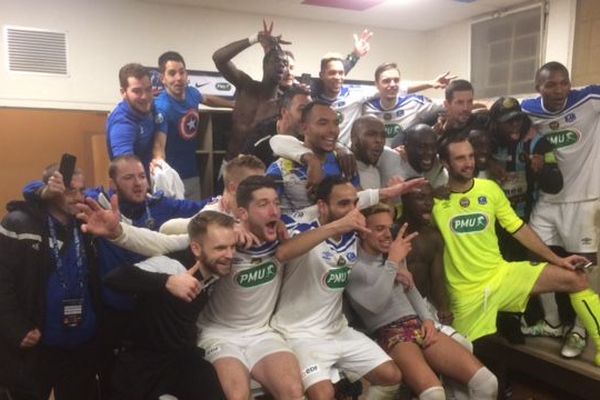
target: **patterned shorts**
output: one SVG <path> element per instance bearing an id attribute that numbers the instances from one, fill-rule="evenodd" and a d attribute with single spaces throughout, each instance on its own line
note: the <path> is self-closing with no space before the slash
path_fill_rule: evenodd
<path id="1" fill-rule="evenodd" d="M 396 344 L 406 342 L 411 342 L 419 344 L 421 337 L 421 332 L 422 324 L 418 316 L 410 315 L 397 320 L 389 324 L 379 328 L 375 332 L 375 337 L 377 342 L 388 355 Z"/>

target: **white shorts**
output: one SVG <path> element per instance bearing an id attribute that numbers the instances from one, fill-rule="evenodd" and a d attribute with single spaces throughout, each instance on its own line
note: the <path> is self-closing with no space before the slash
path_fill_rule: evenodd
<path id="1" fill-rule="evenodd" d="M 529 225 L 541 238 L 544 243 L 549 246 L 559 246 L 571 253 L 596 253 L 598 249 L 598 229 L 595 224 L 596 219 L 600 217 L 600 201 L 596 200 L 568 203 L 553 203 L 538 201 L 534 207 L 530 219 Z"/>
<path id="2" fill-rule="evenodd" d="M 234 358 L 240 361 L 250 372 L 257 363 L 266 356 L 279 352 L 292 352 L 281 335 L 271 330 L 267 330 L 248 334 L 230 335 L 232 334 L 214 335 L 202 335 L 199 341 L 198 345 L 205 349 L 205 358 L 212 363 L 219 359 L 230 357 Z"/>
<path id="3" fill-rule="evenodd" d="M 347 327 L 334 338 L 313 338 L 287 339 L 288 343 L 297 356 L 300 366 L 304 388 L 307 389 L 315 383 L 326 380 L 337 381 L 339 377 L 339 371 L 348 371 L 349 375 L 353 376 L 357 375 L 361 377 L 377 367 L 391 359 L 379 346 L 365 335 L 351 328 Z"/>

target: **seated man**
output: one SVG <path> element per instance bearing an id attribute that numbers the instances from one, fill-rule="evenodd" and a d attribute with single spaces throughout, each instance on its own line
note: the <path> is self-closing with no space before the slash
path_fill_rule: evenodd
<path id="1" fill-rule="evenodd" d="M 229 274 L 235 249 L 234 220 L 225 214 L 213 211 L 207 211 L 193 218 L 189 225 L 190 248 L 194 256 L 193 265 L 187 268 L 175 259 L 163 256 L 153 257 L 137 264 L 112 270 L 104 280 L 107 285 L 115 290 L 137 295 L 137 305 L 132 315 L 132 328 L 131 342 L 119 353 L 112 379 L 113 389 L 111 399 L 156 399 L 165 394 L 173 395 L 182 400 L 192 400 L 201 398 L 220 399 L 225 398 L 216 373 L 210 363 L 204 359 L 202 350 L 196 346 L 197 329 L 196 322 L 210 295 L 212 289 L 209 285 L 215 279 Z"/>
<path id="2" fill-rule="evenodd" d="M 425 298 L 433 309 L 435 320 L 445 325 L 452 325 L 453 320 L 450 308 L 444 273 L 444 264 L 443 259 L 444 243 L 439 231 L 433 224 L 432 218 L 433 198 L 432 186 L 428 183 L 419 188 L 402 195 L 403 213 L 399 221 L 408 225 L 407 233 L 419 233 L 412 243 L 413 247 L 406 259 L 407 266 L 413 277 L 416 287 Z M 444 332 L 450 336 L 454 332 Z"/>
<path id="3" fill-rule="evenodd" d="M 400 373 L 389 357 L 374 343 L 363 334 L 350 328 L 342 312 L 342 294 L 357 258 L 358 237 L 355 231 L 334 236 L 289 262 L 284 275 L 279 303 L 270 325 L 281 333 L 298 357 L 302 373 L 302 380 L 309 399 L 332 399 L 334 390 L 333 386 L 338 370 L 348 371 L 355 375 L 363 376 L 374 385 L 391 386 L 400 383 Z M 294 235 L 314 230 L 320 226 L 340 220 L 344 216 L 356 214 L 358 199 L 356 189 L 343 177 L 333 176 L 324 179 L 317 188 L 318 209 L 304 210 L 284 219 Z"/>
<path id="4" fill-rule="evenodd" d="M 200 316 L 199 323 L 202 328 L 200 345 L 206 348 L 207 358 L 214 364 L 227 398 L 247 399 L 249 394 L 249 377 L 256 379 L 276 398 L 302 398 L 302 389 L 297 362 L 284 342 L 268 325 L 278 296 L 282 278 L 282 266 L 284 262 L 307 252 L 311 248 L 331 236 L 356 229 L 355 216 L 351 215 L 341 220 L 279 244 L 277 230 L 280 214 L 276 185 L 270 177 L 252 176 L 240 183 L 236 195 L 242 225 L 261 240 L 261 244 L 245 250 L 239 249 L 234 256 L 231 276 L 217 282 L 206 307 Z M 165 239 L 163 235 L 117 223 L 116 210 L 101 210 L 92 202 L 93 210 L 87 210 L 85 229 L 97 234 L 117 238 L 117 243 L 126 246 L 130 249 L 150 255 L 159 253 L 158 241 Z M 93 225 L 104 215 L 111 218 L 112 229 L 102 231 Z M 387 195 L 397 195 L 411 185 L 400 185 Z M 371 205 L 377 197 L 376 191 L 371 191 L 375 198 L 366 197 Z M 172 239 L 174 235 L 165 238 Z"/>
<path id="5" fill-rule="evenodd" d="M 325 103 L 315 101 L 307 105 L 302 112 L 301 125 L 301 130 L 304 136 L 304 145 L 311 156 L 319 162 L 325 176 L 342 176 L 342 171 L 335 153 L 336 143 L 340 132 L 336 113 Z M 291 213 L 314 204 L 309 195 L 309 188 L 307 188 L 308 170 L 306 166 L 285 158 L 281 158 L 269 166 L 267 174 L 280 182 L 280 195 L 282 202 L 282 212 Z M 358 176 L 352 176 L 352 183 L 356 186 L 360 185 Z"/>
<path id="6" fill-rule="evenodd" d="M 596 344 L 600 348 L 600 336 L 597 325 L 600 315 L 600 301 L 597 294 L 590 289 L 586 274 L 575 269 L 588 262 L 586 258 L 576 255 L 563 258 L 553 253 L 528 226 L 515 213 L 499 186 L 492 181 L 474 178 L 474 159 L 473 150 L 465 135 L 447 136 L 442 142 L 439 151 L 440 159 L 449 173 L 449 197 L 435 200 L 433 211 L 435 221 L 441 232 L 445 242 L 444 262 L 455 328 L 472 341 L 496 332 L 496 318 L 498 311 L 523 312 L 530 295 L 555 291 L 569 293 L 572 305 Z M 495 228 L 496 219 L 511 234 L 526 247 L 548 262 L 506 262 L 500 254 Z M 596 354 L 595 362 L 600 365 L 600 353 Z"/>
<path id="7" fill-rule="evenodd" d="M 363 211 L 369 231 L 358 233 L 361 239 L 358 251 L 358 260 L 352 271 L 349 284 L 346 290 L 351 303 L 367 328 L 381 346 L 393 359 L 403 373 L 404 381 L 420 400 L 445 399 L 444 390 L 437 376 L 440 373 L 468 387 L 468 399 L 495 400 L 497 393 L 497 381 L 494 375 L 477 360 L 469 351 L 437 329 L 426 303 L 414 285 L 406 268 L 405 257 L 411 250 L 411 242 L 418 234 L 414 232 L 405 237 L 406 224 L 402 227 L 394 241 L 392 235 L 394 209 L 383 203 Z M 401 275 L 400 280 L 403 284 L 396 283 L 397 275 Z"/>

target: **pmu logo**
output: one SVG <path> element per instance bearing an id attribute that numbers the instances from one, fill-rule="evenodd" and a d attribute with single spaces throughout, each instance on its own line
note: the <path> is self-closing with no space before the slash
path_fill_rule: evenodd
<path id="1" fill-rule="evenodd" d="M 348 282 L 349 275 L 350 271 L 350 268 L 346 266 L 343 267 L 329 270 L 323 277 L 323 282 L 328 288 L 333 289 L 341 289 L 345 288 Z"/>
<path id="2" fill-rule="evenodd" d="M 241 286 L 247 288 L 259 286 L 267 283 L 273 280 L 277 273 L 277 268 L 275 264 L 271 262 L 263 264 L 242 271 L 237 274 L 234 279 Z"/>
<path id="3" fill-rule="evenodd" d="M 230 84 L 226 82 L 218 82 L 220 83 L 216 83 L 215 88 L 220 91 L 228 91 L 232 89 L 231 84 Z"/>
<path id="4" fill-rule="evenodd" d="M 483 231 L 488 225 L 488 217 L 481 213 L 474 213 L 472 214 L 460 215 L 455 217 L 451 219 L 450 223 L 450 227 L 453 232 L 460 234 L 473 233 Z"/>
<path id="5" fill-rule="evenodd" d="M 568 130 L 564 130 L 548 133 L 545 137 L 549 142 L 553 144 L 556 149 L 570 146 L 574 144 L 579 141 L 580 135 L 579 131 L 574 130 L 570 129 Z"/>
<path id="6" fill-rule="evenodd" d="M 402 133 L 402 128 L 397 124 L 386 124 L 385 127 L 386 138 L 393 138 L 397 136 L 401 131 Z"/>

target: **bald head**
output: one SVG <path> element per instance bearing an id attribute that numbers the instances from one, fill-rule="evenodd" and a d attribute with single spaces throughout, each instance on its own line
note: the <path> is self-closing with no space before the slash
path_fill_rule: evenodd
<path id="1" fill-rule="evenodd" d="M 406 135 L 405 149 L 409 163 L 416 171 L 424 173 L 430 171 L 433 165 L 437 151 L 437 136 L 430 126 L 423 124 L 417 124 L 410 127 L 405 131 Z"/>
<path id="2" fill-rule="evenodd" d="M 354 121 L 351 132 L 352 146 L 352 150 L 358 160 L 370 165 L 376 164 L 383 151 L 385 140 L 385 127 L 382 121 L 371 115 L 361 117 Z"/>

